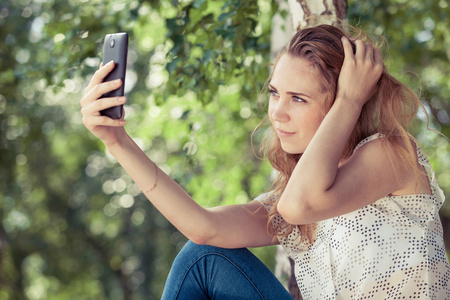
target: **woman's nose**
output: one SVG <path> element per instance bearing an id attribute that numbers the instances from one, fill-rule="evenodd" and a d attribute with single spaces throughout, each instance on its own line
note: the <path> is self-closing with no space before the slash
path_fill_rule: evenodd
<path id="1" fill-rule="evenodd" d="M 272 112 L 272 119 L 275 120 L 273 121 L 284 122 L 289 120 L 289 114 L 287 106 L 287 104 L 283 102 L 285 101 L 278 100 L 274 106 Z"/>

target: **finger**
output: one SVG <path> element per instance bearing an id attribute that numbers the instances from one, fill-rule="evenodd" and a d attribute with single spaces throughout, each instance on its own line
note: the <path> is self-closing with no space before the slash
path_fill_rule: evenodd
<path id="1" fill-rule="evenodd" d="M 125 104 L 127 99 L 123 96 L 124 97 L 121 97 L 103 98 L 97 101 L 95 101 L 89 105 L 84 106 L 81 110 L 81 112 L 83 116 L 92 115 L 100 115 L 100 111 L 105 110 L 105 109 Z"/>
<path id="2" fill-rule="evenodd" d="M 114 62 L 115 61 L 111 61 L 104 65 L 101 63 L 100 67 L 94 74 L 89 84 L 86 88 L 85 90 L 85 94 L 86 94 L 95 86 L 103 82 L 104 78 L 113 70 L 115 65 Z"/>
<path id="3" fill-rule="evenodd" d="M 102 82 L 103 82 L 104 78 L 113 70 L 115 65 L 114 61 L 109 62 L 103 66 L 103 62 L 101 63 L 99 68 L 94 74 L 87 88 L 86 87 L 86 92 L 87 92 L 94 86 Z"/>
<path id="4" fill-rule="evenodd" d="M 347 37 L 343 36 L 341 39 L 343 45 L 345 58 L 348 58 L 353 56 L 353 50 L 350 42 Z"/>
<path id="5" fill-rule="evenodd" d="M 380 50 L 376 48 L 374 50 L 374 56 L 375 66 L 377 74 L 381 77 L 384 71 L 384 65 L 382 55 Z"/>
<path id="6" fill-rule="evenodd" d="M 94 116 L 90 115 L 88 116 L 83 116 L 82 121 L 86 128 L 91 129 L 95 128 L 97 126 L 122 127 L 126 125 L 126 121 L 122 119 L 113 119 L 106 116 Z"/>
<path id="7" fill-rule="evenodd" d="M 368 43 L 365 43 L 365 56 L 366 60 L 369 60 L 373 62 L 375 61 L 374 57 L 374 53 L 372 45 Z"/>
<path id="8" fill-rule="evenodd" d="M 92 87 L 82 99 L 81 98 L 80 104 L 82 107 L 97 100 L 102 97 L 105 93 L 118 89 L 122 84 L 122 80 L 120 79 L 116 79 L 116 80 L 100 83 Z"/>
<path id="9" fill-rule="evenodd" d="M 363 59 L 364 59 L 366 51 L 365 43 L 361 40 L 359 40 L 359 39 L 355 41 L 356 49 L 355 57 L 360 60 Z"/>
<path id="10" fill-rule="evenodd" d="M 381 52 L 379 49 L 375 48 L 374 51 L 374 60 L 376 64 L 384 65 L 383 64 L 383 60 Z"/>

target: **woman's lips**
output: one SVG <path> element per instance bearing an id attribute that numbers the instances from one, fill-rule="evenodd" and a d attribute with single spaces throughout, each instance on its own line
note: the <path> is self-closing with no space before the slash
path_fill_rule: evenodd
<path id="1" fill-rule="evenodd" d="M 291 136 L 295 134 L 295 132 L 290 132 L 284 131 L 280 129 L 276 129 L 277 133 L 280 138 L 286 138 Z"/>

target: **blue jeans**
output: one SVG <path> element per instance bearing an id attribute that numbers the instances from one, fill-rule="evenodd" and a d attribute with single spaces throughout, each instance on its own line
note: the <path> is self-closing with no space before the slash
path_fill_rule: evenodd
<path id="1" fill-rule="evenodd" d="M 162 297 L 163 300 L 186 299 L 191 300 L 214 299 L 274 299 L 278 300 L 293 299 L 287 291 L 267 267 L 247 249 L 226 249 L 210 246 L 198 245 L 189 241 L 175 259 L 169 274 Z"/>

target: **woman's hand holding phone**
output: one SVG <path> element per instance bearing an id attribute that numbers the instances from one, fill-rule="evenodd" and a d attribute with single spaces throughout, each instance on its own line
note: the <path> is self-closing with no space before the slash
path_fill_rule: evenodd
<path id="1" fill-rule="evenodd" d="M 123 126 L 127 123 L 124 119 L 124 112 L 122 112 L 122 117 L 119 119 L 113 119 L 107 116 L 101 115 L 102 110 L 124 104 L 127 100 L 125 96 L 111 97 L 101 98 L 104 94 L 117 89 L 124 84 L 120 79 L 103 82 L 104 78 L 114 69 L 114 62 L 112 61 L 105 65 L 101 65 L 99 69 L 95 73 L 85 91 L 85 96 L 80 100 L 81 108 L 81 112 L 83 116 L 82 121 L 85 127 L 97 137 L 102 140 L 105 145 L 111 145 L 117 143 L 127 134 Z"/>

